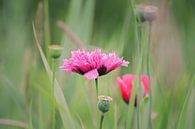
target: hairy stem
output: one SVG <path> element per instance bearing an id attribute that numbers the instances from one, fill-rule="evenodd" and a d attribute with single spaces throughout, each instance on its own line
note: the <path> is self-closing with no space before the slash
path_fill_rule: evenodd
<path id="1" fill-rule="evenodd" d="M 96 90 L 96 94 L 98 97 L 98 78 L 95 79 Z"/>
<path id="2" fill-rule="evenodd" d="M 102 114 L 100 120 L 100 122 L 99 129 L 102 129 L 103 122 L 104 118 L 104 114 Z"/>
<path id="3" fill-rule="evenodd" d="M 55 100 L 54 89 L 55 75 L 55 62 L 56 62 L 54 58 L 52 60 L 52 70 L 53 74 L 52 79 L 52 89 L 51 94 L 52 92 L 52 99 L 53 97 L 52 102 L 52 129 L 55 129 Z"/>
<path id="4" fill-rule="evenodd" d="M 137 129 L 140 129 L 139 122 L 139 107 L 136 107 L 137 120 Z M 138 105 L 137 104 L 137 106 L 138 106 Z"/>
<path id="5" fill-rule="evenodd" d="M 149 129 L 153 129 L 152 124 L 151 116 L 152 112 L 152 92 L 150 80 L 151 80 L 150 77 L 150 44 L 151 40 L 150 42 L 151 32 L 152 22 L 150 22 L 149 25 L 149 33 L 148 37 L 149 35 L 148 40 L 148 46 L 147 61 L 147 70 L 148 74 L 147 72 L 149 78 L 148 82 L 149 80 L 148 84 L 149 83 L 150 96 L 149 94 Z"/>

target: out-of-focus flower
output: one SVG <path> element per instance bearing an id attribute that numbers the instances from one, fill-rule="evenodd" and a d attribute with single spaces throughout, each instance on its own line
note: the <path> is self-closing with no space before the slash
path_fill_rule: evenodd
<path id="1" fill-rule="evenodd" d="M 133 86 L 133 82 L 136 78 L 136 75 L 132 74 L 127 74 L 123 76 L 122 79 L 119 77 L 117 77 L 118 86 L 119 86 L 122 96 L 123 99 L 128 105 L 132 91 Z M 151 78 L 149 83 L 149 77 L 146 75 L 141 75 L 141 82 L 144 89 L 144 95 L 147 96 L 148 96 L 150 92 L 149 89 L 149 85 L 151 81 Z M 136 102 L 135 103 L 136 105 Z"/>
<path id="2" fill-rule="evenodd" d="M 112 98 L 110 96 L 106 96 L 103 95 L 99 96 L 98 97 L 98 101 L 99 99 L 98 104 L 98 109 L 103 113 L 105 113 L 109 111 L 111 100 L 112 102 Z"/>
<path id="3" fill-rule="evenodd" d="M 115 53 L 110 53 L 108 54 L 102 53 L 100 49 L 96 49 L 96 50 L 89 52 L 87 52 L 83 50 L 72 51 L 72 55 L 70 59 L 64 59 L 62 66 L 59 68 L 61 68 L 68 72 L 72 72 L 80 74 L 85 76 L 86 78 L 91 79 L 95 79 L 112 71 L 121 66 L 125 66 L 127 67 L 129 62 L 124 60 L 123 59 L 118 57 Z"/>

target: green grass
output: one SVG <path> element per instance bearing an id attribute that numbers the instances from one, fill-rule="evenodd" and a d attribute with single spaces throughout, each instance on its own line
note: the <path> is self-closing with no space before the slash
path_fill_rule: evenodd
<path id="1" fill-rule="evenodd" d="M 63 55 L 58 61 L 58 66 L 62 63 L 62 59 L 70 57 L 70 51 L 78 49 L 74 42 L 56 24 L 57 21 L 62 21 L 71 29 L 74 34 L 78 36 L 87 50 L 95 48 L 100 48 L 107 52 L 115 52 L 131 63 L 127 68 L 120 68 L 98 79 L 99 91 L 99 95 L 110 95 L 113 99 L 110 110 L 105 116 L 103 124 L 103 129 L 151 129 L 150 123 L 154 129 L 193 129 L 195 126 L 195 107 L 194 94 L 195 76 L 194 72 L 195 68 L 194 52 L 195 48 L 194 41 L 194 27 L 193 23 L 195 23 L 194 8 L 190 6 L 194 3 L 192 0 L 188 3 L 181 0 L 178 1 L 174 0 L 170 3 L 171 17 L 175 20 L 176 26 L 179 31 L 181 44 L 176 44 L 181 46 L 182 57 L 177 57 L 172 60 L 176 60 L 182 59 L 182 72 L 175 79 L 168 74 L 176 71 L 169 71 L 158 62 L 154 50 L 156 47 L 154 43 L 150 43 L 151 49 L 148 48 L 149 38 L 149 24 L 145 23 L 143 24 L 137 23 L 133 9 L 138 1 L 124 0 L 125 1 L 109 0 L 105 1 L 101 0 L 57 0 L 59 1 L 44 0 L 38 8 L 39 2 L 30 0 L 7 1 L 0 1 L 0 78 L 0 129 L 21 129 L 17 126 L 5 125 L 4 119 L 15 120 L 27 124 L 29 129 L 51 129 L 53 97 L 51 89 L 52 83 L 51 59 L 49 58 L 48 45 L 55 43 L 64 45 Z M 101 115 L 97 107 L 97 102 L 95 85 L 95 81 L 90 81 L 79 75 L 75 74 L 68 74 L 58 68 L 56 74 L 54 90 L 56 103 L 55 123 L 56 129 L 98 129 Z M 126 105 L 123 101 L 115 78 L 126 73 L 143 74 L 150 74 L 153 78 L 151 87 L 152 97 L 145 100 L 140 99 L 137 112 L 134 106 L 134 95 L 132 95 L 130 104 Z M 131 94 L 140 93 L 139 78 L 135 83 L 134 92 Z M 163 43 L 163 39 L 159 38 L 156 42 Z M 164 54 L 160 57 L 166 58 Z M 171 62 L 164 62 L 163 63 L 168 64 Z M 150 122 L 150 118 L 150 113 L 152 117 Z M 149 52 L 150 58 L 147 57 Z M 139 98 L 143 97 L 139 94 Z M 170 78 L 175 80 L 170 81 Z M 150 37 L 152 39 L 157 37 Z"/>

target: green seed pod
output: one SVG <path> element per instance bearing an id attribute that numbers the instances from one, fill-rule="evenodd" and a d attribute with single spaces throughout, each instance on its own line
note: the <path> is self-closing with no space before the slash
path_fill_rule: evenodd
<path id="1" fill-rule="evenodd" d="M 109 111 L 111 100 L 112 102 L 112 98 L 109 96 L 104 96 L 102 95 L 98 97 L 99 100 L 98 105 L 98 109 L 103 113 L 105 113 Z"/>
<path id="2" fill-rule="evenodd" d="M 51 58 L 52 58 L 56 59 L 60 57 L 63 49 L 63 46 L 59 45 L 51 45 L 48 47 L 50 51 L 49 50 L 50 54 Z"/>

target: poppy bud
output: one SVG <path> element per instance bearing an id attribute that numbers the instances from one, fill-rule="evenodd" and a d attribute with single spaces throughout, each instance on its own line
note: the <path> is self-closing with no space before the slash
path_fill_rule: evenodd
<path id="1" fill-rule="evenodd" d="M 144 102 L 146 102 L 147 103 L 149 99 L 149 95 L 145 95 L 144 98 Z"/>
<path id="2" fill-rule="evenodd" d="M 158 8 L 155 6 L 149 5 L 145 5 L 141 4 L 136 7 L 136 12 L 137 20 L 141 22 L 149 21 L 150 22 L 154 21 L 157 17 Z"/>
<path id="3" fill-rule="evenodd" d="M 50 51 L 50 56 L 55 59 L 59 58 L 61 55 L 62 49 L 63 51 L 63 46 L 59 45 L 51 45 L 48 47 Z"/>
<path id="4" fill-rule="evenodd" d="M 98 109 L 103 113 L 105 113 L 109 111 L 111 100 L 112 102 L 112 98 L 110 96 L 106 96 L 100 95 L 102 96 L 98 96 L 98 101 L 99 99 L 98 104 Z"/>

